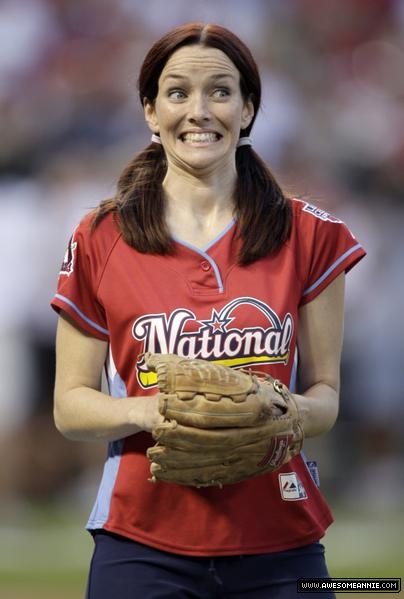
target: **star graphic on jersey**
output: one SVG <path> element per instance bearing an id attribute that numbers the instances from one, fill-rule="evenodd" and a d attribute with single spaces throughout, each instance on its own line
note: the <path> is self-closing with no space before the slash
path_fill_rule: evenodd
<path id="1" fill-rule="evenodd" d="M 202 324 L 204 328 L 209 327 L 212 333 L 220 332 L 224 333 L 227 332 L 227 325 L 235 319 L 231 317 L 224 317 L 224 318 L 220 316 L 214 308 L 213 311 L 211 320 L 201 320 L 197 321 Z"/>

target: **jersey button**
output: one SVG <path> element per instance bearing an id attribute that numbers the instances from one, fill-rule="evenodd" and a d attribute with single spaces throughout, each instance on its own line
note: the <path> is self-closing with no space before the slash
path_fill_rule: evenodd
<path id="1" fill-rule="evenodd" d="M 211 267 L 211 266 L 208 261 L 203 261 L 200 263 L 201 269 L 205 271 L 209 271 Z"/>

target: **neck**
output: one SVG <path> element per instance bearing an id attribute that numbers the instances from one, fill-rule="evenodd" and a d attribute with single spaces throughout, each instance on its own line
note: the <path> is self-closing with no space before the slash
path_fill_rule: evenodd
<path id="1" fill-rule="evenodd" d="M 236 181 L 236 173 L 232 173 L 202 177 L 196 177 L 190 174 L 183 174 L 179 178 L 169 171 L 166 176 L 163 182 L 163 187 L 167 200 L 167 205 L 170 211 L 180 209 L 191 214 L 209 215 L 211 213 L 229 211 L 233 212 L 234 206 L 234 202 L 233 198 Z"/>
<path id="2" fill-rule="evenodd" d="M 181 179 L 172 179 L 168 175 L 163 182 L 163 187 L 166 197 L 166 220 L 172 235 L 196 246 L 203 247 L 218 235 L 229 223 L 234 215 L 234 203 L 233 194 L 235 182 L 235 178 L 214 182 L 199 178 L 186 177 L 182 176 Z"/>

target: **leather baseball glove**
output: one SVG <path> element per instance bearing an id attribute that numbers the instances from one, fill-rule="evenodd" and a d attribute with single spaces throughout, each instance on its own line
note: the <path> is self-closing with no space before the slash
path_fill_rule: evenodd
<path id="1" fill-rule="evenodd" d="M 266 374 L 234 369 L 204 360 L 188 359 L 172 354 L 154 354 L 146 353 L 144 357 L 147 368 L 156 373 L 159 392 L 159 410 L 166 420 L 151 432 L 157 444 L 146 451 L 151 463 L 151 482 L 161 480 L 178 484 L 201 487 L 236 483 L 255 476 L 276 470 L 301 451 L 303 440 L 303 431 L 296 403 L 286 386 Z"/>

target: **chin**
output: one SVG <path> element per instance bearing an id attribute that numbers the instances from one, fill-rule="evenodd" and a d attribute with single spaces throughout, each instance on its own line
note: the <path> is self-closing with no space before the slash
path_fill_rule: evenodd
<path id="1" fill-rule="evenodd" d="M 199 147 L 193 146 L 187 146 L 183 148 L 182 155 L 183 160 L 188 163 L 197 166 L 207 166 L 219 163 L 223 158 L 223 153 L 218 151 L 218 149 L 212 146 Z"/>

